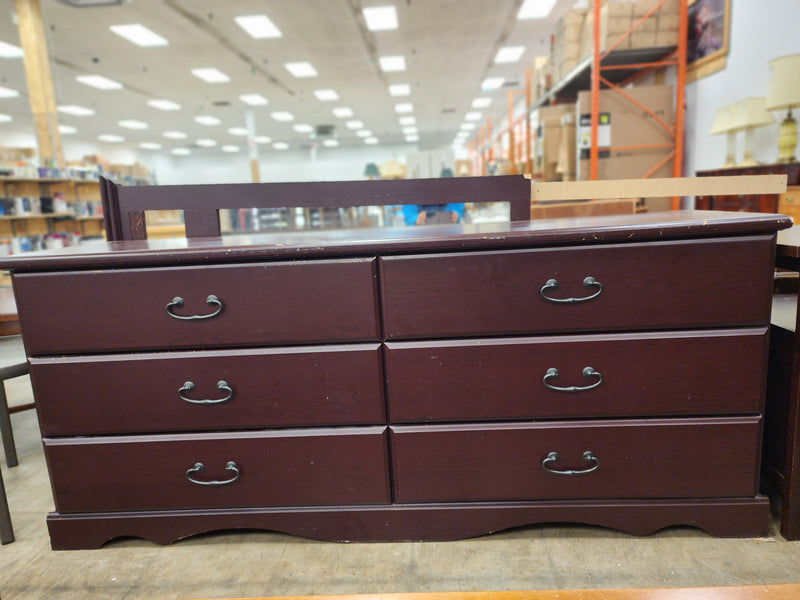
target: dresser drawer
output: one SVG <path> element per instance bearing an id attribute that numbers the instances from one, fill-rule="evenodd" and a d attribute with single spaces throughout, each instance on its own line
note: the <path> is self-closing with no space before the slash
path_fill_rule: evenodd
<path id="1" fill-rule="evenodd" d="M 387 343 L 385 351 L 389 418 L 394 423 L 546 418 L 675 415 L 759 414 L 763 399 L 768 329 L 763 328 L 617 334 Z M 745 364 L 748 368 L 730 368 Z"/>
<path id="2" fill-rule="evenodd" d="M 239 429 L 319 425 L 376 424 L 384 423 L 383 381 L 380 346 L 376 344 L 137 354 L 32 358 L 30 369 L 42 434 L 48 436 Z"/>
<path id="3" fill-rule="evenodd" d="M 386 339 L 450 336 L 495 335 L 563 331 L 595 331 L 613 329 L 654 329 L 684 327 L 765 325 L 769 320 L 774 242 L 772 235 L 737 238 L 536 249 L 526 250 L 390 257 L 380 258 L 384 329 Z M 553 302 L 576 298 L 579 302 Z"/>
<path id="4" fill-rule="evenodd" d="M 375 259 L 349 259 L 248 264 L 52 273 L 19 274 L 13 279 L 27 351 L 31 355 L 145 349 L 196 348 L 344 341 L 366 341 L 379 339 L 375 282 Z M 175 317 L 201 316 L 206 318 L 190 320 Z"/>
<path id="5" fill-rule="evenodd" d="M 396 501 L 406 503 L 420 502 L 611 498 L 656 498 L 753 496 L 756 492 L 759 450 L 760 417 L 733 417 L 724 419 L 672 419 L 625 421 L 591 421 L 567 423 L 427 426 L 392 426 L 390 438 Z M 543 465 L 555 471 L 585 471 L 576 475 L 555 474 L 544 470 Z"/>
<path id="6" fill-rule="evenodd" d="M 56 510 L 61 513 L 82 512 L 224 507 L 357 504 L 384 504 L 390 501 L 385 427 L 302 430 L 162 436 L 116 437 L 74 439 L 43 439 L 51 476 Z M 193 468 L 198 462 L 204 466 L 203 470 Z"/>

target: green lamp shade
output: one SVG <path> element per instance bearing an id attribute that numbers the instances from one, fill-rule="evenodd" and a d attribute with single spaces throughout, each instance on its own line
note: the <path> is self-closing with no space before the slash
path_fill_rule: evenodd
<path id="1" fill-rule="evenodd" d="M 380 177 L 380 171 L 375 163 L 368 163 L 365 168 L 364 175 L 368 177 Z"/>
<path id="2" fill-rule="evenodd" d="M 454 177 L 454 173 L 452 169 L 448 167 L 443 167 L 440 173 L 440 177 L 444 178 L 445 177 Z"/>

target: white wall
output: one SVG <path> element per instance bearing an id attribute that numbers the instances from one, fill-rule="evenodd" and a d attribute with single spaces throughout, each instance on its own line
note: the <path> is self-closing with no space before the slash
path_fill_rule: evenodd
<path id="1" fill-rule="evenodd" d="M 773 58 L 789 54 L 800 53 L 800 35 L 798 28 L 800 21 L 800 0 L 731 0 L 729 51 L 726 69 L 686 85 L 685 162 L 684 174 L 691 177 L 698 170 L 720 167 L 724 163 L 726 135 L 709 135 L 717 108 L 750 97 L 765 96 L 767 91 L 768 61 Z M 776 124 L 756 129 L 754 139 L 755 143 L 754 154 L 756 161 L 772 164 L 777 157 L 778 123 L 784 116 L 775 112 Z M 737 162 L 743 157 L 744 132 L 737 135 Z"/>

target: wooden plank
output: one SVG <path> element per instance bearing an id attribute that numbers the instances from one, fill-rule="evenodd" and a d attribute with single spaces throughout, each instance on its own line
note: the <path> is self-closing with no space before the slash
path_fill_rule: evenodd
<path id="1" fill-rule="evenodd" d="M 531 188 L 531 202 L 538 202 L 558 200 L 614 199 L 621 198 L 659 197 L 711 195 L 719 196 L 724 195 L 779 194 L 786 191 L 787 181 L 786 175 L 758 175 L 756 176 L 732 176 L 687 178 L 636 179 L 565 182 L 547 182 L 533 181 Z"/>

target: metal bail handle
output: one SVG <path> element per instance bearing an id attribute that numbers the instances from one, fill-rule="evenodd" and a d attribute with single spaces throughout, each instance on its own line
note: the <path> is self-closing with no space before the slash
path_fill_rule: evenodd
<path id="1" fill-rule="evenodd" d="M 209 306 L 217 308 L 211 314 L 183 316 L 174 313 L 171 309 L 183 307 L 184 303 L 183 298 L 178 296 L 174 297 L 173 300 L 166 305 L 166 311 L 168 315 L 176 319 L 183 320 L 199 320 L 208 319 L 217 316 L 222 310 L 223 306 L 220 300 L 215 295 L 211 294 L 206 298 L 206 302 Z"/>
<path id="2" fill-rule="evenodd" d="M 599 459 L 594 455 L 592 451 L 585 451 L 582 456 L 583 460 L 591 465 L 588 469 L 576 470 L 568 469 L 562 470 L 551 468 L 560 458 L 557 452 L 552 451 L 548 454 L 541 464 L 543 469 L 547 472 L 555 475 L 572 476 L 578 476 L 588 474 L 598 469 L 600 465 Z"/>
<path id="3" fill-rule="evenodd" d="M 229 461 L 226 465 L 225 470 L 233 472 L 234 474 L 232 478 L 225 480 L 213 480 L 205 481 L 193 478 L 192 475 L 203 473 L 205 470 L 204 463 L 198 462 L 191 468 L 186 471 L 186 478 L 192 483 L 204 486 L 218 486 L 227 485 L 235 482 L 240 476 L 240 470 L 234 461 Z"/>
<path id="4" fill-rule="evenodd" d="M 585 378 L 598 377 L 597 381 L 587 386 L 569 386 L 561 387 L 553 385 L 548 381 L 559 377 L 559 371 L 553 367 L 549 368 L 544 376 L 542 381 L 544 386 L 549 389 L 554 391 L 572 393 L 586 391 L 596 388 L 603 382 L 603 375 L 590 366 L 586 366 L 582 371 L 582 376 Z"/>
<path id="5" fill-rule="evenodd" d="M 561 299 L 548 296 L 547 292 L 558 289 L 559 285 L 556 279 L 548 279 L 545 284 L 540 290 L 541 297 L 547 301 L 554 303 L 565 304 L 573 304 L 587 301 L 599 296 L 603 289 L 603 285 L 591 276 L 587 276 L 582 283 L 584 287 L 591 290 L 596 289 L 594 293 L 588 296 L 578 298 L 574 297 L 565 298 Z"/>
<path id="6" fill-rule="evenodd" d="M 233 389 L 223 380 L 221 380 L 216 383 L 218 389 L 227 393 L 223 398 L 215 399 L 192 399 L 183 395 L 184 393 L 193 391 L 195 388 L 195 384 L 191 381 L 186 381 L 178 390 L 178 394 L 181 400 L 194 404 L 217 404 L 225 402 L 229 400 L 233 397 Z"/>

